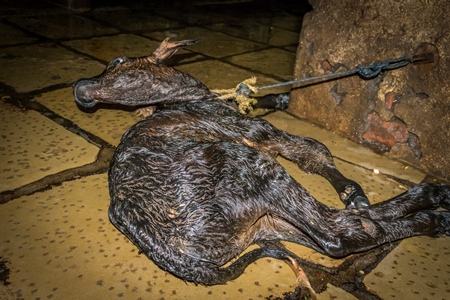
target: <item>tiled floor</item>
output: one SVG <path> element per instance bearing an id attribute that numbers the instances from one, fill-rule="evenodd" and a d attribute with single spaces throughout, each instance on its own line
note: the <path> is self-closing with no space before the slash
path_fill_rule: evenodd
<path id="1" fill-rule="evenodd" d="M 201 41 L 171 58 L 170 64 L 197 77 L 210 88 L 229 88 L 252 76 L 257 76 L 259 85 L 291 79 L 303 10 L 287 1 L 255 1 L 245 4 L 197 5 L 208 1 L 154 1 L 128 2 L 128 7 L 111 5 L 107 7 L 98 5 L 90 12 L 72 13 L 40 1 L 11 1 L 0 2 L 0 92 L 2 98 L 0 120 L 0 299 L 200 299 L 274 299 L 294 290 L 296 284 L 295 277 L 289 267 L 280 261 L 264 259 L 252 264 L 240 278 L 222 286 L 205 287 L 187 284 L 158 268 L 143 255 L 110 224 L 107 217 L 108 198 L 106 168 L 111 151 L 127 128 L 139 119 L 133 112 L 102 108 L 94 113 L 85 113 L 76 106 L 72 96 L 71 83 L 82 77 L 90 77 L 101 72 L 108 61 L 118 56 L 142 56 L 151 53 L 160 41 L 168 36 L 174 39 L 197 38 Z M 450 238 L 416 237 L 363 254 L 340 260 L 333 260 L 308 249 L 290 244 L 286 245 L 308 261 L 338 270 L 334 276 L 312 270 L 309 274 L 313 284 L 327 289 L 318 295 L 319 299 L 450 299 Z M 279 127 L 292 133 L 313 137 L 325 143 L 336 157 L 336 163 L 344 174 L 359 181 L 373 202 L 383 200 L 405 191 L 405 182 L 419 183 L 427 175 L 418 170 L 375 154 L 332 133 L 296 119 L 284 112 L 275 112 L 264 117 Z M 321 178 L 304 174 L 289 162 L 281 160 L 291 174 L 320 200 L 337 207 L 342 206 L 329 184 Z M 289 88 L 281 88 L 270 92 L 283 92 Z"/>

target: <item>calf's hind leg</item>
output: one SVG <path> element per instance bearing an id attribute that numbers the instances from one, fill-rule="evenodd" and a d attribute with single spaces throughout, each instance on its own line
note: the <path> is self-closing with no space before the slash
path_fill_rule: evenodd
<path id="1" fill-rule="evenodd" d="M 441 206 L 449 208 L 450 190 L 449 186 L 420 186 L 390 200 L 379 204 L 358 210 L 325 210 L 319 218 L 311 218 L 311 214 L 304 209 L 306 204 L 313 201 L 304 197 L 300 203 L 294 198 L 289 198 L 284 201 L 279 200 L 273 209 L 286 220 L 293 224 L 302 224 L 302 230 L 321 248 L 323 252 L 333 257 L 342 257 L 352 253 L 366 251 L 379 245 L 413 236 L 422 235 L 435 236 L 441 234 L 450 235 L 450 212 L 430 210 Z M 396 207 L 401 201 L 402 205 Z M 382 213 L 387 212 L 387 217 Z"/>
<path id="2" fill-rule="evenodd" d="M 397 219 L 421 210 L 432 210 L 441 207 L 450 211 L 450 185 L 444 184 L 433 184 L 423 183 L 418 185 L 417 185 L 400 195 L 389 200 L 372 205 L 368 211 L 371 218 L 378 220 L 390 220 Z"/>

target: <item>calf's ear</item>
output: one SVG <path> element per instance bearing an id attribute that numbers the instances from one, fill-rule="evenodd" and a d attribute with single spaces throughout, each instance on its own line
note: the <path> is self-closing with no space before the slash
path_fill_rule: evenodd
<path id="1" fill-rule="evenodd" d="M 175 52 L 181 48 L 194 44 L 198 42 L 198 40 L 186 40 L 170 42 L 169 39 L 171 38 L 167 38 L 162 42 L 161 42 L 157 49 L 152 53 L 151 57 L 149 57 L 154 63 L 159 64 L 163 63 L 163 61 L 171 57 Z"/>

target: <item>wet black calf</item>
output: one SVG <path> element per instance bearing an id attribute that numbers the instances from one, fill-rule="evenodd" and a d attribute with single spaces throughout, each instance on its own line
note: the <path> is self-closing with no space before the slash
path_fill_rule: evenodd
<path id="1" fill-rule="evenodd" d="M 332 156 L 325 146 L 313 139 L 291 135 L 276 128 L 262 119 L 246 117 L 238 113 L 233 104 L 217 99 L 217 95 L 194 78 L 164 65 L 162 61 L 172 55 L 178 48 L 191 44 L 196 41 L 169 42 L 165 40 L 151 56 L 133 59 L 123 57 L 112 61 L 101 75 L 90 79 L 81 79 L 74 86 L 75 100 L 82 107 L 92 107 L 98 102 L 136 106 L 147 105 L 164 107 L 128 129 L 116 151 L 109 172 L 109 187 L 111 199 L 109 214 L 110 221 L 160 267 L 185 280 L 208 285 L 221 284 L 238 277 L 249 264 L 262 257 L 272 257 L 285 260 L 295 269 L 301 285 L 308 285 L 293 254 L 276 242 L 283 240 L 305 245 L 334 258 L 367 250 L 382 244 L 412 236 L 450 234 L 450 212 L 434 210 L 440 207 L 450 210 L 450 186 L 421 184 L 390 200 L 371 206 L 360 186 L 342 175 L 335 167 Z M 307 172 L 321 175 L 330 181 L 347 209 L 331 208 L 315 200 L 301 185 L 297 183 L 275 159 L 278 154 L 287 158 Z M 242 256 L 227 267 L 222 266 L 239 255 L 254 242 L 262 246 Z"/>

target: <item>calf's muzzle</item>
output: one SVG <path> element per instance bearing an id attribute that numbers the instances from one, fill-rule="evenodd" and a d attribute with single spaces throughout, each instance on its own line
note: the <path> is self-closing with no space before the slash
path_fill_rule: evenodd
<path id="1" fill-rule="evenodd" d="M 96 105 L 97 103 L 93 97 L 91 96 L 91 92 L 98 84 L 98 80 L 94 78 L 90 78 L 92 79 L 81 79 L 75 82 L 73 86 L 73 91 L 76 103 L 81 106 L 85 108 L 90 108 Z"/>

